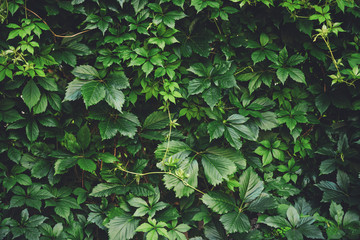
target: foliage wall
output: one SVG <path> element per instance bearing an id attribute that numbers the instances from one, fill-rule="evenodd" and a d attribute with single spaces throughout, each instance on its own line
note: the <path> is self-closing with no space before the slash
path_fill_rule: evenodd
<path id="1" fill-rule="evenodd" d="M 0 7 L 0 185 L 0 239 L 178 239 L 359 239 L 360 166 L 359 157 L 360 131 L 359 54 L 360 4 L 351 0 L 287 0 L 283 1 L 263 0 L 190 0 L 70 0 L 0 0 Z"/>

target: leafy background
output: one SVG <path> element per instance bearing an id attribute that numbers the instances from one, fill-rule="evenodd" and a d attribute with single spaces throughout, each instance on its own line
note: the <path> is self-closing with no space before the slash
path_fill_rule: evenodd
<path id="1" fill-rule="evenodd" d="M 0 5 L 0 155 L 0 208 L 0 239 L 193 239 L 358 239 L 360 235 L 359 206 L 360 197 L 359 162 L 360 127 L 359 122 L 360 99 L 358 87 L 360 56 L 359 51 L 360 7 L 356 1 L 348 0 L 309 1 L 235 0 L 229 1 L 171 0 L 107 0 L 101 1 L 1 0 Z"/>

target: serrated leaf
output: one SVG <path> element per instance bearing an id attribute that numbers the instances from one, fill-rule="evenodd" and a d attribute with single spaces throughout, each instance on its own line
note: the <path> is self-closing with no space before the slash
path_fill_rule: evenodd
<path id="1" fill-rule="evenodd" d="M 82 86 L 89 82 L 85 81 L 84 81 L 76 79 L 74 80 L 68 84 L 65 94 L 64 101 L 74 101 L 80 98 L 81 96 L 81 90 Z"/>
<path id="2" fill-rule="evenodd" d="M 258 176 L 251 167 L 247 169 L 246 169 L 240 177 L 239 180 L 240 185 L 239 190 L 239 195 L 241 200 L 245 202 L 249 202 L 253 200 L 259 196 L 263 190 L 264 188 L 264 184 L 260 179 Z"/>
<path id="3" fill-rule="evenodd" d="M 290 77 L 291 78 L 295 81 L 297 82 L 306 84 L 305 77 L 304 73 L 300 70 L 295 68 L 288 68 L 287 71 Z"/>
<path id="4" fill-rule="evenodd" d="M 99 73 L 97 71 L 94 67 L 87 65 L 83 65 L 75 67 L 71 73 L 76 77 L 81 80 L 87 80 L 100 79 Z"/>
<path id="5" fill-rule="evenodd" d="M 96 170 L 97 166 L 94 162 L 93 160 L 84 158 L 79 158 L 81 159 L 78 159 L 77 163 L 79 167 L 83 170 L 90 172 L 92 172 Z"/>
<path id="6" fill-rule="evenodd" d="M 215 155 L 211 154 L 206 154 L 202 155 L 202 164 L 204 168 L 205 175 L 209 183 L 215 186 L 219 184 L 224 181 L 222 180 L 227 180 L 229 175 L 233 174 L 236 170 L 236 167 L 234 163 L 230 160 L 226 158 L 223 158 L 220 156 Z"/>
<path id="7" fill-rule="evenodd" d="M 224 226 L 224 227 L 228 233 L 234 233 L 239 232 L 237 233 L 248 232 L 250 229 L 250 222 L 248 218 L 244 213 L 240 212 L 231 212 L 225 214 L 220 217 L 220 220 Z"/>
<path id="8" fill-rule="evenodd" d="M 280 216 L 272 216 L 268 217 L 262 222 L 269 226 L 276 228 L 292 227 L 291 226 L 291 224 L 284 218 Z"/>
<path id="9" fill-rule="evenodd" d="M 126 193 L 129 189 L 125 186 L 119 184 L 101 183 L 96 186 L 95 186 L 90 194 L 90 196 L 97 197 L 106 197 L 114 193 L 121 195 Z"/>
<path id="10" fill-rule="evenodd" d="M 105 98 L 106 94 L 104 84 L 98 81 L 92 81 L 85 84 L 81 87 L 81 93 L 83 97 L 86 107 L 88 107 L 94 105 Z"/>
<path id="11" fill-rule="evenodd" d="M 283 85 L 287 79 L 289 75 L 289 73 L 287 69 L 288 68 L 279 68 L 276 72 L 276 74 L 278 78 L 282 83 Z"/>
<path id="12" fill-rule="evenodd" d="M 114 88 L 106 88 L 106 92 L 105 101 L 112 107 L 120 112 L 122 112 L 122 107 L 125 102 L 125 96 L 122 91 L 118 90 Z"/>
<path id="13" fill-rule="evenodd" d="M 26 133 L 27 137 L 29 140 L 29 141 L 33 142 L 38 138 L 39 134 L 39 130 L 37 122 L 33 120 L 32 120 L 28 122 L 26 126 Z"/>
<path id="14" fill-rule="evenodd" d="M 120 240 L 124 239 L 129 240 L 127 239 L 132 239 L 136 232 L 136 228 L 137 228 L 140 221 L 128 215 L 124 215 L 122 216 L 117 216 L 110 220 L 109 224 L 108 225 L 109 231 L 108 229 L 109 239 L 112 240 Z"/>
<path id="15" fill-rule="evenodd" d="M 218 121 L 214 121 L 210 123 L 209 123 L 207 127 L 209 135 L 210 135 L 210 141 L 213 141 L 211 140 L 216 139 L 222 136 L 225 130 L 224 124 L 222 122 Z"/>
<path id="16" fill-rule="evenodd" d="M 218 192 L 209 192 L 202 197 L 202 201 L 210 208 L 215 212 L 221 214 L 228 213 L 228 212 L 236 209 L 236 204 L 235 200 L 231 196 L 223 194 L 224 193 Z"/>
<path id="17" fill-rule="evenodd" d="M 300 221 L 300 217 L 298 212 L 297 211 L 293 206 L 289 206 L 289 207 L 286 213 L 288 219 L 291 225 L 295 228 L 299 222 Z"/>
<path id="18" fill-rule="evenodd" d="M 211 109 L 213 109 L 216 104 L 220 101 L 221 97 L 221 93 L 219 88 L 215 87 L 211 87 L 209 88 L 203 92 L 202 97 L 206 103 L 210 106 Z"/>
<path id="19" fill-rule="evenodd" d="M 30 109 L 35 106 L 35 105 L 40 99 L 41 94 L 39 89 L 36 84 L 33 80 L 30 80 L 25 86 L 23 89 L 22 94 L 23 99 L 25 103 L 29 108 Z"/>
<path id="20" fill-rule="evenodd" d="M 117 125 L 113 119 L 109 118 L 107 120 L 103 121 L 101 121 L 98 125 L 101 137 L 104 141 L 104 139 L 109 139 L 113 137 L 117 134 L 118 130 Z"/>
<path id="21" fill-rule="evenodd" d="M 261 213 L 267 210 L 272 209 L 276 207 L 276 202 L 274 199 L 274 198 L 267 194 L 263 193 L 260 196 L 250 203 L 248 207 L 247 208 L 248 211 L 256 212 L 260 212 Z"/>
<path id="22" fill-rule="evenodd" d="M 150 130 L 157 129 L 162 129 L 169 125 L 169 115 L 164 112 L 156 111 L 152 113 L 145 119 L 143 126 L 144 129 L 152 129 Z"/>

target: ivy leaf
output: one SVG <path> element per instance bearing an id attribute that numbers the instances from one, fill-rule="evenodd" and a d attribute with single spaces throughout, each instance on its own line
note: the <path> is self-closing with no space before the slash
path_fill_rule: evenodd
<path id="1" fill-rule="evenodd" d="M 113 137 L 117 134 L 118 130 L 117 125 L 113 119 L 109 118 L 107 120 L 103 121 L 101 121 L 98 125 L 101 137 L 104 141 L 104 139 L 109 139 Z"/>
<path id="2" fill-rule="evenodd" d="M 236 209 L 236 203 L 234 199 L 230 196 L 219 192 L 209 192 L 202 197 L 202 201 L 210 208 L 215 212 L 221 214 L 228 213 L 228 212 Z"/>
<path id="3" fill-rule="evenodd" d="M 227 213 L 225 214 L 220 217 L 220 220 L 224 226 L 224 227 L 228 233 L 234 233 L 239 232 L 237 233 L 248 232 L 250 229 L 250 222 L 248 218 L 244 213 L 236 211 L 237 212 L 233 212 Z"/>
<path id="4" fill-rule="evenodd" d="M 263 190 L 264 188 L 264 184 L 260 179 L 258 176 L 251 167 L 247 169 L 246 169 L 240 177 L 239 180 L 240 185 L 239 190 L 239 195 L 241 200 L 245 202 L 249 202 L 253 200 L 259 196 Z"/>
<path id="5" fill-rule="evenodd" d="M 236 167 L 234 163 L 230 160 L 226 158 L 223 158 L 220 156 L 215 155 L 211 154 L 206 154 L 202 155 L 202 164 L 204 168 L 205 175 L 210 184 L 215 185 L 213 186 L 220 184 L 223 180 L 227 180 L 229 175 L 233 174 L 236 170 Z"/>
<path id="6" fill-rule="evenodd" d="M 30 109 L 36 105 L 40 99 L 41 93 L 40 95 L 40 91 L 36 84 L 33 80 L 30 80 L 25 86 L 23 89 L 22 94 L 23 99 L 25 103 L 29 108 Z"/>
<path id="7" fill-rule="evenodd" d="M 208 89 L 211 85 L 210 81 L 203 79 L 194 79 L 189 82 L 188 89 L 188 93 L 189 95 L 193 95 L 198 94 L 204 92 L 204 90 Z"/>
<path id="8" fill-rule="evenodd" d="M 92 81 L 87 83 L 82 86 L 81 91 L 86 107 L 88 107 L 94 105 L 105 98 L 106 94 L 104 85 L 101 82 L 97 81 Z"/>

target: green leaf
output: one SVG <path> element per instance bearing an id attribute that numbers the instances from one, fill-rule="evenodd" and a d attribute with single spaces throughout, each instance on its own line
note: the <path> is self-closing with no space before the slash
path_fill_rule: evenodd
<path id="1" fill-rule="evenodd" d="M 280 216 L 272 216 L 268 217 L 262 222 L 271 227 L 278 228 L 290 227 L 291 229 L 291 224 L 284 218 Z"/>
<path id="2" fill-rule="evenodd" d="M 344 214 L 344 212 L 342 206 L 340 204 L 336 204 L 336 203 L 332 201 L 330 207 L 330 213 L 331 217 L 335 220 L 338 225 L 341 225 L 343 220 Z"/>
<path id="3" fill-rule="evenodd" d="M 55 81 L 55 79 L 51 78 L 38 78 L 38 84 L 44 88 L 45 90 L 50 91 L 58 91 L 58 86 Z"/>
<path id="4" fill-rule="evenodd" d="M 264 60 L 265 60 L 265 54 L 264 50 L 258 50 L 254 52 L 251 55 L 251 59 L 253 60 L 254 64 L 255 66 L 255 64 Z"/>
<path id="5" fill-rule="evenodd" d="M 227 213 L 230 211 L 235 210 L 237 209 L 235 200 L 230 196 L 222 193 L 220 192 L 209 192 L 202 197 L 202 201 L 210 208 L 215 212 L 221 214 Z"/>
<path id="6" fill-rule="evenodd" d="M 297 82 L 306 84 L 305 77 L 304 73 L 300 70 L 295 68 L 288 68 L 287 70 L 290 77 L 291 78 L 295 81 Z"/>
<path id="7" fill-rule="evenodd" d="M 240 177 L 239 180 L 240 185 L 239 190 L 239 195 L 241 200 L 245 202 L 249 202 L 253 200 L 259 196 L 263 190 L 264 188 L 264 184 L 260 179 L 258 176 L 251 167 L 247 169 L 246 169 Z"/>
<path id="8" fill-rule="evenodd" d="M 234 233 L 239 232 L 237 233 L 248 232 L 250 229 L 250 223 L 248 218 L 244 213 L 236 211 L 237 212 L 233 212 L 227 213 L 225 214 L 220 217 L 220 220 L 224 226 L 224 227 L 228 233 Z"/>
<path id="9" fill-rule="evenodd" d="M 78 159 L 77 163 L 79 167 L 83 170 L 90 172 L 92 172 L 96 170 L 97 166 L 94 162 L 93 160 L 84 158 L 79 158 L 81 159 Z"/>
<path id="10" fill-rule="evenodd" d="M 275 208 L 277 204 L 273 197 L 270 196 L 270 195 L 263 193 L 262 194 L 248 205 L 247 209 L 248 211 L 257 212 L 261 212 L 261 213 L 267 210 Z"/>
<path id="11" fill-rule="evenodd" d="M 321 231 L 321 230 L 317 227 L 313 225 L 305 224 L 301 226 L 300 226 L 298 230 L 304 235 L 308 238 L 315 239 L 324 239 L 323 235 Z"/>
<path id="12" fill-rule="evenodd" d="M 117 134 L 118 130 L 117 126 L 113 119 L 109 118 L 107 120 L 103 121 L 101 121 L 98 125 L 101 137 L 104 141 L 104 139 L 109 139 L 113 137 Z"/>
<path id="13" fill-rule="evenodd" d="M 220 157 L 228 159 L 236 164 L 238 168 L 243 169 L 245 169 L 246 165 L 246 160 L 242 153 L 231 148 L 224 148 L 216 147 L 212 147 L 207 149 L 206 148 L 206 152 L 211 154 L 216 155 Z"/>
<path id="14" fill-rule="evenodd" d="M 224 136 L 226 139 L 230 144 L 233 147 L 237 150 L 238 150 L 242 147 L 241 136 L 237 130 L 231 127 L 225 127 L 224 132 Z"/>
<path id="15" fill-rule="evenodd" d="M 94 105 L 105 98 L 106 94 L 104 84 L 98 81 L 90 81 L 82 86 L 81 91 L 86 107 L 88 107 Z"/>
<path id="16" fill-rule="evenodd" d="M 144 129 L 152 129 L 150 130 L 158 129 L 162 129 L 169 125 L 169 115 L 164 112 L 156 111 L 152 113 L 145 119 L 143 126 Z"/>
<path id="17" fill-rule="evenodd" d="M 32 120 L 28 122 L 26 126 L 26 133 L 27 137 L 29 140 L 29 141 L 33 142 L 38 138 L 39 134 L 39 130 L 37 122 L 33 120 Z"/>
<path id="18" fill-rule="evenodd" d="M 88 124 L 84 124 L 79 130 L 77 134 L 77 140 L 81 148 L 84 150 L 89 146 L 91 139 L 91 135 L 90 130 L 87 125 Z"/>
<path id="19" fill-rule="evenodd" d="M 125 215 L 121 216 L 117 216 L 110 220 L 110 221 L 108 225 L 109 231 L 108 229 L 109 239 L 111 239 L 109 240 L 132 239 L 135 234 L 140 221 L 128 215 Z"/>
<path id="20" fill-rule="evenodd" d="M 287 79 L 289 75 L 289 72 L 287 68 L 279 68 L 276 72 L 276 74 L 278 78 L 282 83 L 283 85 Z"/>
<path id="21" fill-rule="evenodd" d="M 326 94 L 321 94 L 317 96 L 316 95 L 315 101 L 315 105 L 321 114 L 322 114 L 327 110 L 330 105 L 331 101 L 330 97 Z"/>
<path id="22" fill-rule="evenodd" d="M 87 80 L 100 79 L 99 73 L 98 72 L 94 67 L 87 65 L 80 65 L 82 66 L 78 66 L 73 69 L 72 74 L 76 77 L 81 80 Z"/>
<path id="23" fill-rule="evenodd" d="M 208 89 L 211 85 L 210 81 L 203 79 L 195 79 L 190 81 L 188 87 L 188 91 L 189 95 L 193 95 L 198 94 L 204 92 L 204 90 Z"/>
<path id="24" fill-rule="evenodd" d="M 229 175 L 233 174 L 236 170 L 236 167 L 234 163 L 230 160 L 226 158 L 222 158 L 221 156 L 217 156 L 212 154 L 206 154 L 202 155 L 202 164 L 204 168 L 205 175 L 209 183 L 215 186 L 216 185 L 220 184 L 223 180 L 227 180 Z"/>
<path id="25" fill-rule="evenodd" d="M 209 135 L 210 135 L 210 141 L 213 141 L 211 140 L 216 139 L 222 136 L 224 132 L 225 128 L 223 123 L 219 121 L 214 121 L 210 123 L 209 123 L 207 127 Z"/>
<path id="26" fill-rule="evenodd" d="M 151 61 L 146 61 L 142 66 L 142 70 L 146 73 L 146 77 L 151 73 L 154 68 L 154 66 L 149 62 Z"/>
<path id="27" fill-rule="evenodd" d="M 64 101 L 74 101 L 80 98 L 81 96 L 81 90 L 82 86 L 89 82 L 85 81 L 84 81 L 76 79 L 74 80 L 68 84 L 65 94 Z"/>
<path id="28" fill-rule="evenodd" d="M 44 94 L 42 94 L 40 100 L 33 108 L 33 113 L 35 114 L 39 114 L 45 112 L 48 105 L 48 101 L 46 95 Z"/>
<path id="29" fill-rule="evenodd" d="M 289 207 L 286 213 L 288 219 L 291 225 L 295 228 L 299 222 L 300 221 L 300 217 L 298 212 L 297 211 L 293 206 L 289 206 Z"/>
<path id="30" fill-rule="evenodd" d="M 332 200 L 336 201 L 340 201 L 346 198 L 347 198 L 346 194 L 342 191 L 338 185 L 332 182 L 328 181 L 320 181 L 320 183 L 314 185 L 316 186 L 321 190 L 324 192 L 322 200 L 322 202 L 329 202 Z"/>
<path id="31" fill-rule="evenodd" d="M 54 167 L 55 171 L 55 175 L 57 174 L 61 174 L 66 170 L 69 168 L 73 167 L 76 163 L 76 160 L 73 158 L 63 158 L 65 159 L 60 159 L 56 160 Z"/>
<path id="32" fill-rule="evenodd" d="M 119 184 L 101 183 L 95 186 L 90 194 L 90 196 L 97 197 L 105 197 L 109 196 L 114 193 L 118 194 L 119 195 L 125 194 L 128 190 L 129 189 L 125 186 Z"/>
<path id="33" fill-rule="evenodd" d="M 23 89 L 22 94 L 23 99 L 25 103 L 29 108 L 30 109 L 35 106 L 35 105 L 40 99 L 40 95 L 41 97 L 40 91 L 36 84 L 33 80 L 29 80 Z"/>
<path id="34" fill-rule="evenodd" d="M 125 96 L 122 91 L 116 89 L 112 87 L 110 88 L 107 87 L 106 90 L 105 101 L 112 107 L 120 112 L 122 112 L 122 107 L 125 102 Z"/>
<path id="35" fill-rule="evenodd" d="M 219 102 L 222 96 L 221 97 L 221 92 L 219 88 L 215 87 L 212 86 L 203 92 L 202 97 L 206 103 L 210 106 L 211 109 L 213 109 L 215 105 Z"/>
<path id="36" fill-rule="evenodd" d="M 286 236 L 288 240 L 303 240 L 303 237 L 300 231 L 296 229 L 292 229 L 290 230 L 285 232 L 285 236 Z"/>

